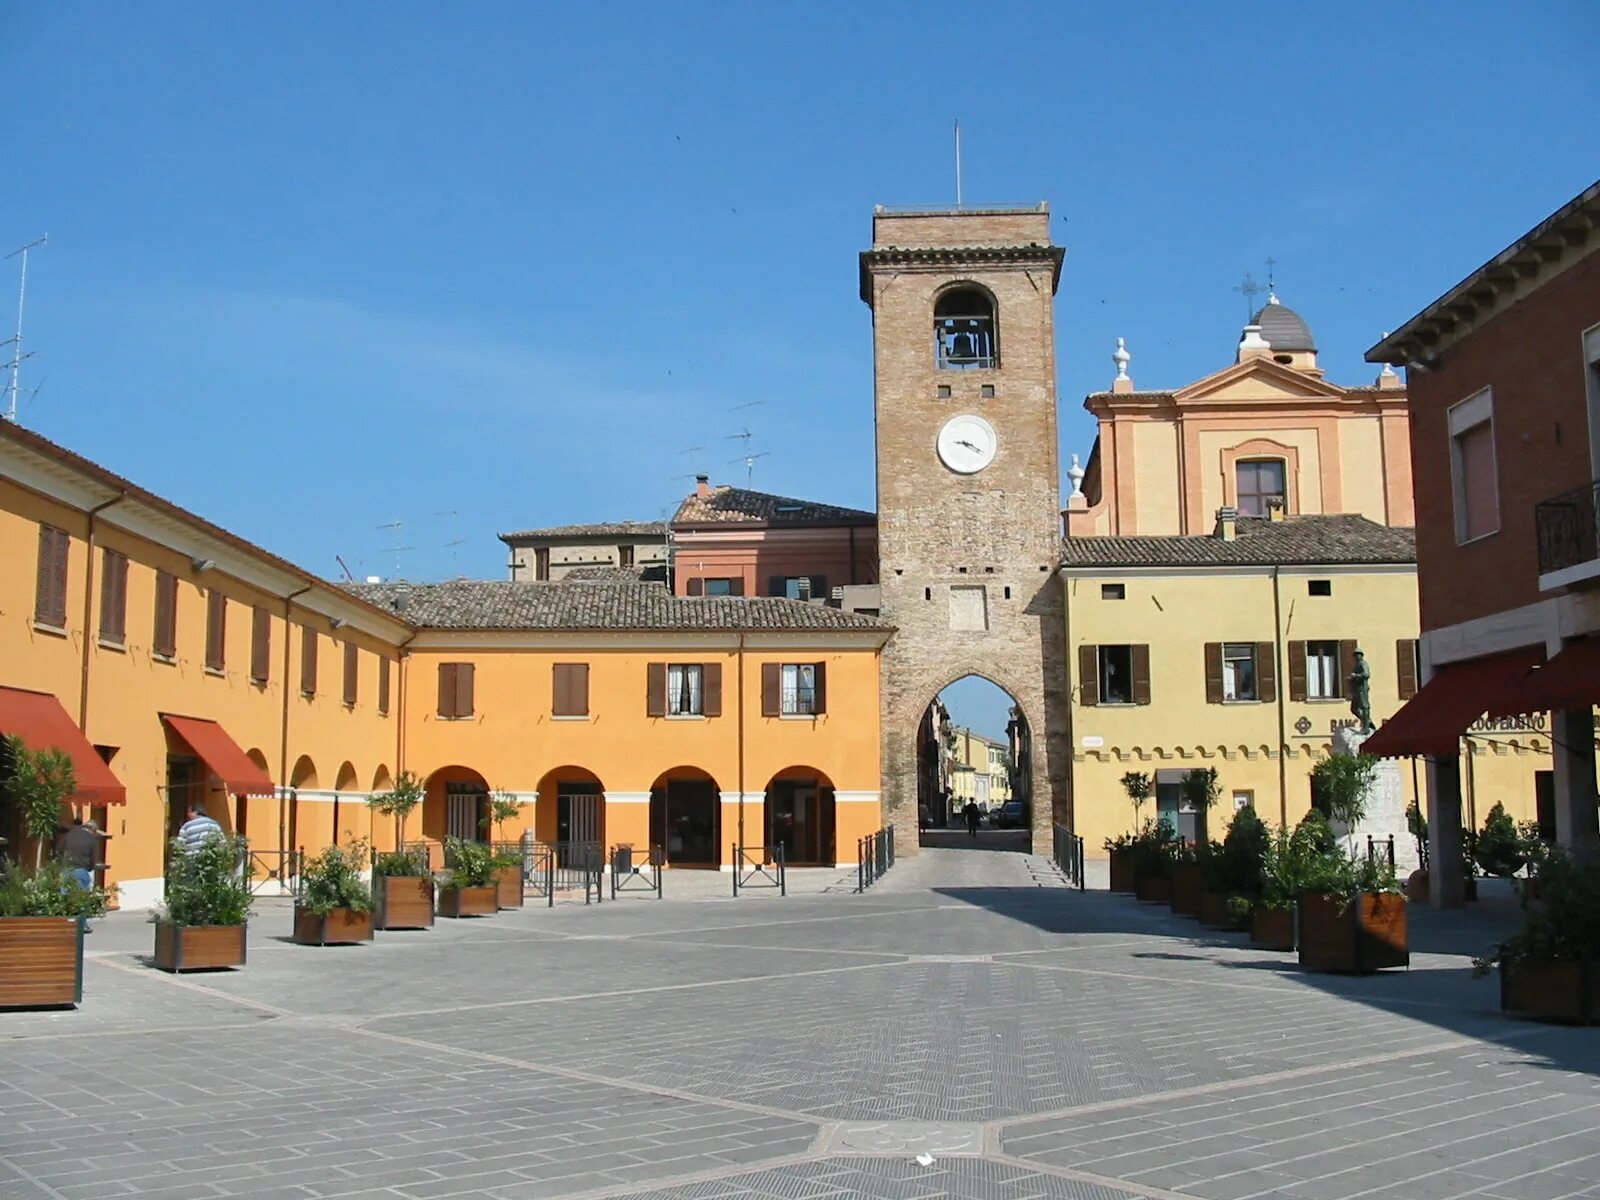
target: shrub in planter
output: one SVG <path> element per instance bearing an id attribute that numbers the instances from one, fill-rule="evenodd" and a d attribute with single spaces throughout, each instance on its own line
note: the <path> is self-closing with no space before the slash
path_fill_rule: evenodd
<path id="1" fill-rule="evenodd" d="M 246 963 L 246 929 L 254 898 L 250 888 L 247 842 L 240 836 L 213 837 L 189 851 L 179 839 L 173 840 L 163 902 L 156 914 L 154 962 L 158 968 L 173 972 L 241 966 Z"/>
<path id="2" fill-rule="evenodd" d="M 1506 812 L 1502 804 L 1496 802 L 1487 815 L 1482 831 L 1477 835 L 1472 850 L 1472 859 L 1486 874 L 1508 879 L 1524 866 L 1528 859 L 1526 844 L 1514 821 Z"/>
<path id="3" fill-rule="evenodd" d="M 1210 847 L 1202 842 L 1198 845 L 1179 845 L 1172 864 L 1172 892 L 1170 902 L 1171 911 L 1176 914 L 1196 917 L 1200 917 L 1202 896 L 1204 889 L 1205 862 L 1210 858 Z"/>
<path id="4" fill-rule="evenodd" d="M 1542 1020 L 1588 1023 L 1600 1022 L 1600 862 L 1575 858 L 1564 850 L 1554 848 L 1545 856 L 1537 876 L 1540 904 L 1525 907 L 1523 929 L 1494 951 L 1474 961 L 1475 974 L 1482 975 L 1498 967 L 1501 981 L 1501 1003 L 1503 1011 L 1524 1013 Z"/>
<path id="5" fill-rule="evenodd" d="M 1142 902 L 1170 903 L 1172 895 L 1172 872 L 1178 849 L 1177 837 L 1169 824 L 1163 821 L 1151 821 L 1147 820 L 1131 844 L 1136 896 Z"/>
<path id="6" fill-rule="evenodd" d="M 1335 837 L 1325 815 L 1314 808 L 1292 832 L 1279 831 L 1270 839 L 1262 861 L 1260 901 L 1251 914 L 1251 943 L 1262 948 L 1287 951 L 1295 948 L 1295 910 L 1300 895 L 1323 870 L 1322 863 L 1339 853 Z"/>
<path id="7" fill-rule="evenodd" d="M 294 941 L 309 945 L 345 944 L 371 941 L 373 931 L 371 890 L 360 876 L 359 867 L 368 857 L 365 844 L 357 843 L 348 849 L 330 845 L 314 857 L 302 862 L 299 874 L 300 888 L 295 907 Z"/>
<path id="8" fill-rule="evenodd" d="M 380 930 L 431 928 L 434 923 L 434 878 L 428 869 L 426 848 L 418 847 L 408 850 L 384 853 L 374 856 L 372 877 L 373 925 Z"/>
<path id="9" fill-rule="evenodd" d="M 30 873 L 15 861 L 6 863 L 0 882 L 0 1009 L 73 1006 L 82 1001 L 82 949 L 86 920 L 105 914 L 108 894 L 100 888 L 83 888 L 60 863 L 46 862 Z"/>
<path id="10" fill-rule="evenodd" d="M 1107 838 L 1103 844 L 1109 855 L 1109 891 L 1116 893 L 1133 893 L 1135 889 L 1133 843 L 1135 839 L 1131 834 L 1120 834 L 1113 838 Z"/>
<path id="11" fill-rule="evenodd" d="M 446 842 L 447 878 L 438 893 L 439 915 L 447 917 L 490 916 L 499 910 L 499 892 L 494 873 L 499 869 L 496 857 L 483 843 L 450 837 Z"/>
<path id="12" fill-rule="evenodd" d="M 1393 868 L 1384 857 L 1353 859 L 1338 853 L 1314 864 L 1298 902 L 1298 945 L 1300 965 L 1309 969 L 1353 973 L 1369 973 L 1376 970 L 1409 965 L 1407 903 L 1396 882 Z"/>
<path id="13" fill-rule="evenodd" d="M 522 857 L 504 838 L 504 823 L 520 814 L 522 804 L 512 795 L 502 791 L 496 791 L 490 795 L 486 824 L 492 824 L 496 834 L 494 879 L 498 894 L 498 908 L 519 908 L 524 906 L 524 885 Z"/>
<path id="14" fill-rule="evenodd" d="M 1270 842 L 1270 832 L 1251 807 L 1247 807 L 1235 813 L 1223 842 L 1212 846 L 1203 863 L 1204 887 L 1201 902 L 1201 924 L 1215 928 L 1245 928 L 1251 911 L 1262 894 L 1264 887 L 1264 865 Z"/>

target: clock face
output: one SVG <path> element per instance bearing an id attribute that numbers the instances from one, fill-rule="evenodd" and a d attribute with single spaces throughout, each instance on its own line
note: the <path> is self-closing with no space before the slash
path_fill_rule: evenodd
<path id="1" fill-rule="evenodd" d="M 940 430 L 937 440 L 937 450 L 941 460 L 948 469 L 960 474 L 975 474 L 989 465 L 996 453 L 997 437 L 993 427 L 981 417 L 973 415 L 958 415 L 950 419 Z"/>

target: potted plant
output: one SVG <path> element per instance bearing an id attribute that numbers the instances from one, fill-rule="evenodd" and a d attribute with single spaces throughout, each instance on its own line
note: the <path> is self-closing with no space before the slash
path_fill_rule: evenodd
<path id="1" fill-rule="evenodd" d="M 448 917 L 491 916 L 499 910 L 499 893 L 495 878 L 496 862 L 490 848 L 479 842 L 450 837 L 446 842 L 446 882 L 438 891 L 438 911 L 440 916 Z"/>
<path id="2" fill-rule="evenodd" d="M 1132 851 L 1136 898 L 1142 902 L 1170 904 L 1172 896 L 1172 870 L 1177 851 L 1177 838 L 1170 825 L 1160 820 L 1146 820 L 1132 844 Z"/>
<path id="3" fill-rule="evenodd" d="M 1396 883 L 1393 868 L 1384 855 L 1354 859 L 1338 851 L 1319 861 L 1306 878 L 1298 902 L 1297 941 L 1300 965 L 1309 969 L 1363 974 L 1386 968 L 1409 965 L 1407 903 Z"/>
<path id="4" fill-rule="evenodd" d="M 1502 1011 L 1523 1013 L 1541 1020 L 1588 1023 L 1600 1022 L 1600 862 L 1553 848 L 1539 865 L 1540 903 L 1525 909 L 1523 928 L 1493 952 L 1473 962 L 1476 976 L 1499 967 Z"/>
<path id="5" fill-rule="evenodd" d="M 493 825 L 496 835 L 494 850 L 494 879 L 498 894 L 498 907 L 504 909 L 524 907 L 524 884 L 522 856 L 515 845 L 504 841 L 504 823 L 518 816 L 521 810 L 521 803 L 516 797 L 498 789 L 490 795 L 486 822 Z"/>
<path id="6" fill-rule="evenodd" d="M 369 804 L 376 813 L 394 818 L 396 831 L 394 851 L 375 855 L 372 870 L 373 925 L 382 930 L 430 928 L 434 922 L 434 883 L 425 848 L 406 849 L 404 835 L 406 818 L 424 801 L 425 790 L 417 775 L 401 770 L 390 790 L 370 796 Z"/>
<path id="7" fill-rule="evenodd" d="M 1334 754 L 1319 760 L 1310 772 L 1313 803 L 1330 821 L 1342 826 L 1352 856 L 1355 848 L 1355 828 L 1365 815 L 1367 799 L 1375 780 L 1378 760 L 1372 755 L 1358 754 Z"/>
<path id="8" fill-rule="evenodd" d="M 1429 897 L 1428 852 L 1428 823 L 1416 799 L 1412 799 L 1406 810 L 1408 829 L 1416 842 L 1418 867 L 1408 878 L 1405 886 L 1408 899 L 1419 902 L 1426 902 Z"/>
<path id="9" fill-rule="evenodd" d="M 1292 832 L 1280 830 L 1270 839 L 1262 867 L 1262 890 L 1260 902 L 1251 910 L 1251 944 L 1261 948 L 1282 951 L 1293 951 L 1296 945 L 1296 911 L 1299 896 L 1309 880 L 1317 875 L 1322 861 L 1338 853 L 1335 837 L 1322 810 L 1313 808 Z"/>
<path id="10" fill-rule="evenodd" d="M 1473 860 L 1488 875 L 1509 879 L 1528 862 L 1528 854 L 1525 839 L 1502 804 L 1496 802 L 1487 815 L 1483 828 L 1476 838 L 1473 848 Z"/>
<path id="11" fill-rule="evenodd" d="M 158 968 L 172 972 L 245 966 L 247 923 L 254 899 L 250 886 L 247 843 L 243 837 L 225 835 L 211 838 L 191 850 L 174 838 L 166 879 L 164 901 L 156 915 L 154 963 Z"/>
<path id="12" fill-rule="evenodd" d="M 21 815 L 24 831 L 34 845 L 34 867 L 30 873 L 17 861 L 8 862 L 0 882 L 0 1008 L 74 1006 L 82 1000 L 82 951 L 86 920 L 105 913 L 109 896 L 101 887 L 83 887 L 61 864 L 45 860 L 44 847 L 53 840 L 63 807 L 77 788 L 70 757 L 56 749 L 29 750 L 18 738 L 7 737 L 3 748 L 10 767 L 3 781 L 7 798 Z"/>
<path id="13" fill-rule="evenodd" d="M 294 911 L 294 941 L 309 945 L 352 944 L 372 940 L 373 930 L 371 889 L 361 878 L 358 865 L 368 858 L 367 846 L 358 840 L 348 848 L 329 846 L 307 861 L 302 850 L 298 876 L 299 888 Z"/>
<path id="14" fill-rule="evenodd" d="M 1213 845 L 1203 864 L 1205 888 L 1202 894 L 1200 917 L 1203 927 L 1238 930 L 1247 926 L 1251 912 L 1264 890 L 1263 869 L 1270 841 L 1268 829 L 1250 806 L 1236 812 L 1222 843 Z"/>
<path id="15" fill-rule="evenodd" d="M 1175 848 L 1172 861 L 1170 909 L 1175 914 L 1196 917 L 1201 916 L 1201 905 L 1205 884 L 1206 863 L 1210 856 L 1210 846 L 1204 842 L 1184 843 L 1180 841 Z"/>
<path id="16" fill-rule="evenodd" d="M 1137 834 L 1128 834 L 1105 840 L 1105 846 L 1110 857 L 1110 891 L 1128 893 L 1135 892 L 1132 846 Z M 1132 805 L 1134 814 L 1133 830 L 1141 829 L 1141 810 L 1154 790 L 1150 775 L 1144 772 L 1128 771 L 1121 778 L 1121 784 Z"/>

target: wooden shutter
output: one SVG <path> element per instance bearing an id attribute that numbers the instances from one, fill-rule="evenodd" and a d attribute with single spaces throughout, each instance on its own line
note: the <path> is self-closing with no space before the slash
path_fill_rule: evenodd
<path id="1" fill-rule="evenodd" d="M 763 663 L 762 668 L 762 716 L 781 716 L 781 664 L 773 663 Z"/>
<path id="2" fill-rule="evenodd" d="M 258 606 L 253 609 L 252 632 L 252 649 L 250 675 L 252 680 L 259 683 L 266 683 L 270 677 L 270 647 L 271 615 L 265 608 Z"/>
<path id="3" fill-rule="evenodd" d="M 828 599 L 828 581 L 825 575 L 810 576 L 810 594 L 812 599 Z"/>
<path id="4" fill-rule="evenodd" d="M 785 577 L 780 575 L 774 575 L 769 577 L 768 584 L 768 596 L 783 597 L 786 596 Z"/>
<path id="5" fill-rule="evenodd" d="M 1093 644 L 1082 644 L 1078 648 L 1079 704 L 1085 706 L 1095 706 L 1099 704 L 1100 694 L 1098 671 L 1098 646 Z"/>
<path id="6" fill-rule="evenodd" d="M 1287 643 L 1289 699 L 1293 701 L 1306 701 L 1308 697 L 1307 664 L 1307 650 L 1305 641 L 1291 641 Z"/>
<path id="7" fill-rule="evenodd" d="M 347 641 L 344 646 L 343 683 L 343 703 L 348 706 L 356 705 L 358 697 L 359 661 L 359 648 L 355 643 Z"/>
<path id="8" fill-rule="evenodd" d="M 686 593 L 690 596 L 702 596 L 704 593 L 704 580 L 700 577 L 693 577 L 687 580 L 686 587 Z"/>
<path id="9" fill-rule="evenodd" d="M 35 619 L 38 623 L 64 629 L 66 623 L 68 558 L 71 537 L 63 531 L 47 525 L 40 525 L 38 572 L 36 582 L 36 600 Z"/>
<path id="10" fill-rule="evenodd" d="M 455 716 L 455 677 L 456 663 L 440 663 L 438 667 L 437 704 L 437 715 L 441 718 L 451 718 Z"/>
<path id="11" fill-rule="evenodd" d="M 101 604 L 99 634 L 101 639 L 118 644 L 125 642 L 126 593 L 127 559 L 121 553 L 107 548 L 102 553 Z"/>
<path id="12" fill-rule="evenodd" d="M 302 653 L 300 689 L 303 695 L 309 697 L 314 696 L 317 690 L 318 656 L 318 635 L 311 627 L 302 627 Z"/>
<path id="13" fill-rule="evenodd" d="M 814 668 L 813 715 L 824 715 L 827 711 L 826 662 L 816 662 Z"/>
<path id="14" fill-rule="evenodd" d="M 1130 645 L 1130 656 L 1132 671 L 1132 702 L 1137 705 L 1147 705 L 1151 703 L 1151 694 L 1149 660 L 1149 646 L 1145 644 Z"/>
<path id="15" fill-rule="evenodd" d="M 1335 682 L 1337 696 L 1344 697 L 1348 695 L 1349 679 L 1355 667 L 1355 654 L 1359 644 L 1354 640 L 1341 640 L 1339 644 L 1340 676 Z"/>
<path id="16" fill-rule="evenodd" d="M 1406 700 L 1415 695 L 1418 689 L 1416 639 L 1398 639 L 1396 645 L 1396 675 L 1399 699 Z"/>
<path id="17" fill-rule="evenodd" d="M 153 640 L 153 649 L 156 654 L 169 658 L 175 656 L 177 591 L 177 578 L 166 571 L 158 571 L 156 585 L 155 625 Z"/>
<path id="18" fill-rule="evenodd" d="M 1262 702 L 1272 702 L 1277 700 L 1277 675 L 1274 643 L 1269 642 L 1256 643 L 1256 667 L 1258 700 Z"/>
<path id="19" fill-rule="evenodd" d="M 647 668 L 647 717 L 662 717 L 666 713 L 667 666 L 663 663 L 648 663 Z"/>
<path id="20" fill-rule="evenodd" d="M 718 663 L 702 663 L 702 690 L 703 714 L 707 717 L 717 717 L 721 715 L 722 707 L 722 665 Z"/>
<path id="21" fill-rule="evenodd" d="M 584 663 L 554 663 L 552 676 L 553 698 L 552 713 L 556 716 L 586 716 L 588 712 L 588 664 Z"/>
<path id="22" fill-rule="evenodd" d="M 1224 699 L 1222 655 L 1222 643 L 1211 642 L 1204 645 L 1204 674 L 1207 703 L 1220 704 Z"/>
<path id="23" fill-rule="evenodd" d="M 472 717 L 475 712 L 475 664 L 469 662 L 455 664 L 455 710 L 453 715 L 460 717 Z"/>
<path id="24" fill-rule="evenodd" d="M 745 582 L 743 576 L 731 578 L 729 585 L 731 595 L 736 596 L 745 596 Z"/>
<path id="25" fill-rule="evenodd" d="M 206 668 L 220 672 L 225 667 L 225 644 L 226 596 L 214 587 L 207 593 L 206 652 Z"/>
<path id="26" fill-rule="evenodd" d="M 378 665 L 378 685 L 377 708 L 380 715 L 387 715 L 389 710 L 390 672 L 390 661 L 387 657 L 380 655 Z"/>

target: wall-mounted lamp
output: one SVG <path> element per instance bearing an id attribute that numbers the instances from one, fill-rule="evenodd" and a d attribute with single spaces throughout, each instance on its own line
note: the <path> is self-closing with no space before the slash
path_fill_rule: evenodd
<path id="1" fill-rule="evenodd" d="M 209 558 L 201 557 L 190 560 L 193 571 L 197 574 L 206 572 L 215 568 L 216 564 L 215 560 Z"/>

